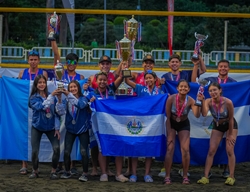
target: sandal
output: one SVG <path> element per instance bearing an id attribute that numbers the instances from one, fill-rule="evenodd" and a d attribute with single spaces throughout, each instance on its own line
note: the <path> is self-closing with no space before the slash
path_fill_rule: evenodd
<path id="1" fill-rule="evenodd" d="M 171 185 L 172 183 L 171 179 L 169 178 L 165 178 L 163 182 L 165 186 L 166 185 Z"/>
<path id="2" fill-rule="evenodd" d="M 182 184 L 190 184 L 190 180 L 186 177 L 187 178 L 183 178 L 183 180 Z"/>
<path id="3" fill-rule="evenodd" d="M 126 182 L 130 180 L 128 178 L 121 174 L 121 175 L 115 177 L 116 181 L 122 182 Z"/>
<path id="4" fill-rule="evenodd" d="M 227 185 L 233 186 L 235 182 L 235 178 L 228 177 L 226 181 L 225 182 L 226 186 Z"/>
<path id="5" fill-rule="evenodd" d="M 26 167 L 22 167 L 19 171 L 19 173 L 23 175 L 27 175 L 28 171 Z"/>
<path id="6" fill-rule="evenodd" d="M 209 179 L 205 177 L 202 177 L 201 179 L 196 182 L 199 184 L 209 184 Z"/>
<path id="7" fill-rule="evenodd" d="M 132 182 L 137 182 L 137 176 L 135 175 L 131 175 L 129 181 Z"/>
<path id="8" fill-rule="evenodd" d="M 31 175 L 30 174 L 29 179 L 34 179 L 39 177 L 38 173 L 33 171 Z"/>
<path id="9" fill-rule="evenodd" d="M 153 181 L 153 180 L 151 176 L 149 175 L 145 175 L 144 177 L 144 181 L 148 183 L 154 182 Z"/>

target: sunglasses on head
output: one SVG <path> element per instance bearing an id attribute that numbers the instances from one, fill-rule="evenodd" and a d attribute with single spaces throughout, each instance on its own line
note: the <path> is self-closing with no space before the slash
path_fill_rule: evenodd
<path id="1" fill-rule="evenodd" d="M 147 70 L 144 75 L 145 76 L 147 74 L 151 74 L 155 77 L 156 77 L 156 73 L 155 72 L 151 70 Z"/>
<path id="2" fill-rule="evenodd" d="M 28 56 L 38 56 L 39 58 L 39 52 L 35 51 L 36 50 L 31 50 L 33 51 L 28 52 Z"/>
<path id="3" fill-rule="evenodd" d="M 75 60 L 67 60 L 67 64 L 70 65 L 76 65 L 77 63 L 77 61 Z"/>

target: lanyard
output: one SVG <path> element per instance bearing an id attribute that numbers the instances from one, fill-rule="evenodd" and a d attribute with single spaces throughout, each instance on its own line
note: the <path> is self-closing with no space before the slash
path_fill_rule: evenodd
<path id="1" fill-rule="evenodd" d="M 148 86 L 147 85 L 148 92 L 150 96 L 153 95 L 158 95 L 158 89 L 155 85 L 151 92 L 150 91 L 150 90 Z M 154 92 L 155 89 L 155 94 L 153 94 Z"/>
<path id="2" fill-rule="evenodd" d="M 174 80 L 173 74 L 170 72 L 170 77 L 172 81 L 178 81 L 179 81 L 180 77 L 180 71 L 178 74 L 176 78 L 176 80 Z"/>
<path id="3" fill-rule="evenodd" d="M 100 90 L 99 91 L 99 87 L 98 90 L 102 99 L 104 99 L 104 97 Z M 108 92 L 106 87 L 106 100 L 108 97 Z"/>
<path id="4" fill-rule="evenodd" d="M 218 83 L 221 84 L 221 83 L 225 84 L 227 82 L 228 78 L 228 77 L 225 79 L 224 80 L 222 83 L 222 78 L 221 80 L 218 76 L 217 80 L 218 78 Z"/>
<path id="5" fill-rule="evenodd" d="M 216 105 L 213 101 L 212 99 L 212 105 L 217 114 L 217 118 L 216 123 L 217 121 L 217 125 L 218 127 L 218 123 L 220 118 L 220 111 L 222 103 L 222 100 L 220 96 L 220 101 L 217 109 Z"/>
<path id="6" fill-rule="evenodd" d="M 185 101 L 180 109 L 179 104 L 179 94 L 176 94 L 176 107 L 177 117 L 180 117 L 183 112 L 185 107 L 186 107 L 188 98 L 187 94 L 186 97 Z"/>
<path id="7" fill-rule="evenodd" d="M 29 80 L 33 80 L 36 79 L 35 78 L 38 74 L 38 70 L 39 71 L 37 68 L 34 78 L 34 79 L 32 79 L 32 75 L 31 74 L 30 69 L 28 70 L 29 76 Z"/>
<path id="8" fill-rule="evenodd" d="M 68 78 L 68 83 L 72 81 L 73 79 L 74 81 L 74 79 L 76 75 L 75 73 L 74 77 L 73 75 L 71 80 L 69 74 L 67 74 Z"/>
<path id="9" fill-rule="evenodd" d="M 74 105 L 72 105 L 72 115 L 74 121 L 76 118 L 76 111 Z"/>

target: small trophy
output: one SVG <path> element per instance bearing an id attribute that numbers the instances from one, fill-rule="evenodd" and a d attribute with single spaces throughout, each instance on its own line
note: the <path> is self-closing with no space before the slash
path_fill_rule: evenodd
<path id="1" fill-rule="evenodd" d="M 122 39 L 118 42 L 117 40 L 116 43 L 118 55 L 118 58 L 122 59 L 122 61 L 128 61 L 131 53 L 131 42 L 126 36 L 126 34 L 125 34 L 123 39 Z M 131 77 L 131 72 L 130 70 L 126 68 L 127 69 L 122 70 L 122 73 L 123 77 Z"/>
<path id="2" fill-rule="evenodd" d="M 64 88 L 64 84 L 62 78 L 64 74 L 64 67 L 61 63 L 60 64 L 58 60 L 57 63 L 54 67 L 55 73 L 57 78 L 59 82 L 57 83 L 58 87 L 58 89 L 62 89 Z"/>
<path id="3" fill-rule="evenodd" d="M 55 13 L 57 12 L 52 13 L 54 14 L 48 15 L 48 40 L 51 41 L 55 41 L 55 39 L 54 35 L 58 33 L 59 29 L 59 23 L 61 19 L 61 16 L 59 16 Z"/>
<path id="4" fill-rule="evenodd" d="M 196 81 L 200 86 L 198 90 L 197 95 L 205 93 L 204 92 L 204 88 L 210 84 L 210 81 L 208 81 L 204 79 L 198 79 L 197 77 Z M 201 106 L 202 104 L 200 100 L 199 101 L 197 97 L 196 99 L 195 104 L 197 106 Z"/>
<path id="5" fill-rule="evenodd" d="M 122 82 L 120 86 L 118 88 L 118 95 L 127 95 L 128 91 L 126 86 L 124 82 Z"/>
<path id="6" fill-rule="evenodd" d="M 204 42 L 208 37 L 208 35 L 205 35 L 207 36 L 201 34 L 197 34 L 197 32 L 195 32 L 195 37 L 197 40 L 195 43 L 195 47 L 193 56 L 192 57 L 192 58 L 197 60 L 198 59 L 199 59 L 200 46 L 201 48 L 204 44 Z"/>

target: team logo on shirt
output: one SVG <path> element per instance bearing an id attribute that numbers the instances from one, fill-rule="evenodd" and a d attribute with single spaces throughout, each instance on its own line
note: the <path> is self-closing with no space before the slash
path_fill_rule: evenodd
<path id="1" fill-rule="evenodd" d="M 141 133 L 143 126 L 141 121 L 137 119 L 134 119 L 130 121 L 127 123 L 127 128 L 130 133 L 134 135 L 137 135 Z"/>

